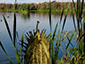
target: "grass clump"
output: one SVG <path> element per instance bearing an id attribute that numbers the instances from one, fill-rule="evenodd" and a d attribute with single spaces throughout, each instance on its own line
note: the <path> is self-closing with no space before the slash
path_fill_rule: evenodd
<path id="1" fill-rule="evenodd" d="M 57 28 L 60 23 L 61 25 L 63 15 L 65 10 L 65 5 L 67 4 L 64 4 L 61 15 L 60 20 L 61 21 L 57 23 L 54 31 L 52 35 L 52 30 L 51 15 L 51 0 L 49 0 L 49 19 L 50 31 L 49 44 L 50 60 L 49 59 L 50 63 L 51 64 L 57 64 L 55 63 L 60 64 L 84 64 L 85 62 L 85 42 L 84 44 L 85 40 L 85 17 L 81 17 L 83 16 L 83 10 L 84 0 L 82 0 L 82 2 L 79 0 L 77 0 L 77 7 L 75 7 L 75 5 L 74 0 L 72 0 L 75 13 L 76 13 L 77 25 L 76 27 L 75 22 L 73 10 L 72 13 L 73 22 L 75 29 L 72 33 L 70 37 L 68 37 L 68 35 L 70 31 L 71 30 L 66 31 L 63 37 L 61 39 L 60 35 L 61 33 L 64 29 L 64 28 L 66 21 L 67 15 L 69 11 L 69 3 L 68 5 L 63 23 L 62 30 L 60 31 L 61 30 Z M 32 44 L 27 44 L 24 42 L 24 32 L 22 35 L 22 39 L 20 41 L 21 47 L 19 44 L 20 55 L 18 51 L 18 46 L 16 44 L 16 40 L 18 36 L 17 34 L 18 34 L 16 30 L 16 12 L 14 12 L 14 16 L 13 29 L 13 37 L 12 37 L 9 26 L 7 22 L 7 19 L 6 21 L 4 14 L 3 16 L 7 30 L 11 40 L 13 44 L 16 55 L 17 64 L 24 64 L 26 60 L 26 64 L 31 63 L 30 58 L 31 60 L 33 53 L 35 57 L 37 58 L 37 54 L 34 53 L 35 51 L 36 53 L 38 52 L 34 50 L 38 47 L 34 48 L 31 47 L 34 47 L 30 45 Z M 30 37 L 28 33 L 27 33 L 25 37 L 26 37 L 27 41 L 29 42 L 33 42 L 34 40 L 38 41 L 38 38 L 38 37 L 42 37 L 41 35 L 44 35 L 42 34 L 43 32 L 42 30 L 41 34 L 39 34 L 38 26 L 36 26 L 37 33 L 34 33 L 34 37 L 31 32 L 28 32 L 32 35 Z M 78 36 L 77 38 L 78 46 L 74 47 L 71 49 L 69 49 L 69 45 L 70 45 L 74 46 L 73 45 L 71 42 L 75 34 L 76 32 Z M 66 46 L 65 53 L 61 47 L 61 45 L 65 39 L 68 40 L 68 44 L 67 42 L 66 44 L 65 48 Z M 12 64 L 12 62 L 4 48 L 0 40 L 0 45 L 3 50 L 7 56 L 11 64 Z M 59 60 L 58 56 L 59 50 L 60 48 L 63 52 L 64 53 L 60 60 Z M 22 51 L 23 47 L 26 47 L 22 44 L 26 44 L 27 46 L 27 49 L 23 52 L 25 52 L 25 55 L 24 55 Z M 39 47 L 41 48 L 41 44 L 44 46 L 45 50 L 44 48 L 43 51 L 47 52 L 47 50 L 46 50 L 47 48 L 45 48 L 46 44 L 45 46 L 43 43 L 40 44 L 39 42 Z M 56 38 L 56 42 L 55 46 L 56 44 L 55 48 L 53 45 L 54 45 L 55 36 Z M 32 41 L 29 41 L 29 38 L 27 36 L 29 36 Z M 40 58 L 37 59 L 38 60 L 42 61 L 43 60 L 39 60 L 43 58 L 38 59 Z M 58 32 L 57 36 L 56 37 L 56 32 Z M 82 18 L 84 18 L 83 22 L 82 19 Z M 15 5 L 15 9 L 17 8 Z M 31 38 L 36 37 L 33 39 Z M 41 40 L 39 41 L 40 42 L 43 40 Z M 40 53 L 42 54 L 41 51 Z M 38 36 L 36 36 L 37 34 Z M 45 35 L 44 37 L 46 37 Z M 34 43 L 33 45 L 35 45 Z M 26 57 L 24 56 L 26 55 Z M 24 12 L 25 14 L 25 11 Z M 27 53 L 28 52 L 30 53 Z M 39 53 L 38 54 L 39 56 Z"/>

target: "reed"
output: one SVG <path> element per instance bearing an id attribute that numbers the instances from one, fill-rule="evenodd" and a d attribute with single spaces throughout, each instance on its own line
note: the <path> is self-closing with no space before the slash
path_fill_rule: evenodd
<path id="1" fill-rule="evenodd" d="M 84 24 L 85 20 L 82 21 L 83 16 L 82 18 L 83 14 L 83 12 L 84 0 L 80 1 L 82 0 L 77 0 L 77 8 L 75 8 L 75 5 L 73 0 L 72 0 L 73 2 L 73 3 L 75 10 L 77 22 L 78 32 L 78 38 L 82 38 L 78 40 L 79 46 L 79 54 L 82 56 L 80 60 L 79 58 L 80 62 L 80 64 L 84 63 L 85 61 L 85 42 L 84 44 L 85 40 L 85 35 L 83 35 L 85 32 L 85 22 Z M 75 23 L 75 20 L 74 21 Z"/>
<path id="2" fill-rule="evenodd" d="M 84 19 L 82 23 L 83 8 L 84 0 L 82 0 L 82 2 L 79 1 L 81 0 L 77 0 L 77 8 L 75 7 L 74 0 L 72 0 L 75 12 L 76 13 L 77 25 L 78 28 L 76 28 L 74 16 L 74 12 L 72 11 L 73 24 L 74 24 L 75 29 L 72 33 L 70 37 L 68 37 L 68 35 L 71 29 L 65 32 L 64 37 L 63 35 L 62 40 L 60 36 L 61 32 L 65 29 L 64 28 L 66 21 L 67 16 L 69 9 L 69 4 L 66 11 L 65 17 L 63 21 L 62 31 L 59 31 L 61 30 L 57 28 L 61 23 L 62 22 L 62 18 L 64 13 L 65 7 L 66 4 L 64 4 L 60 19 L 60 22 L 57 23 L 55 27 L 55 29 L 52 35 L 52 30 L 51 15 L 51 0 L 49 0 L 49 18 L 50 32 L 50 36 L 49 40 L 50 44 L 49 43 L 50 58 L 50 64 L 57 64 L 55 63 L 59 64 L 63 63 L 61 64 L 70 64 L 74 63 L 75 64 L 75 63 L 84 64 L 85 62 L 85 42 L 84 44 L 85 40 L 85 17 L 84 15 Z M 29 42 L 29 38 L 27 36 L 24 37 L 25 30 L 22 35 L 21 40 L 18 40 L 20 42 L 17 42 L 17 38 L 18 39 L 19 39 L 18 32 L 16 30 L 17 26 L 16 25 L 16 11 L 14 11 L 14 15 L 13 28 L 13 38 L 10 30 L 10 28 L 6 19 L 4 15 L 3 16 L 7 31 L 11 40 L 13 44 L 16 55 L 16 58 L 17 64 L 23 64 L 25 63 L 25 59 L 26 61 L 27 64 L 31 62 L 30 61 L 32 54 L 38 55 L 34 53 L 33 54 L 34 49 L 31 50 L 31 49 L 33 45 L 30 44 L 29 46 L 24 42 L 24 38 L 26 37 L 26 40 L 27 38 Z M 62 58 L 59 60 L 58 61 L 58 56 L 59 50 L 60 48 L 63 52 L 63 48 L 62 50 L 61 45 L 65 39 L 68 40 L 68 44 L 66 44 L 66 51 L 64 51 L 68 54 L 64 54 Z M 73 45 L 71 42 L 74 36 L 75 32 L 77 33 L 78 30 L 78 37 L 77 41 L 79 45 L 79 47 L 75 47 L 71 49 L 71 53 L 72 52 L 74 53 L 72 54 L 70 53 L 68 48 L 71 43 L 72 47 Z M 0 45 L 3 50 L 7 56 L 11 64 L 13 64 L 7 53 L 2 44 L 0 40 Z M 22 44 L 26 44 L 28 46 L 26 50 L 24 51 L 22 51 L 23 47 L 26 47 Z M 32 38 L 30 42 L 32 43 L 37 37 L 36 36 Z M 53 46 L 55 38 L 56 38 L 56 42 L 55 46 L 56 45 L 55 47 Z M 19 51 L 18 49 L 18 45 L 15 45 L 18 43 L 22 45 L 19 45 Z M 25 58 L 25 56 L 23 52 L 25 52 L 27 57 Z M 56 37 L 56 32 L 58 32 L 57 36 Z M 31 51 L 29 55 L 28 52 L 30 51 Z M 35 29 L 38 31 L 38 28 Z M 15 9 L 17 8 L 15 5 Z M 28 36 L 30 35 L 26 33 Z M 29 32 L 30 34 L 32 33 L 30 32 Z M 19 53 L 20 50 L 20 55 Z M 69 55 L 71 54 L 71 56 Z"/>
<path id="3" fill-rule="evenodd" d="M 64 60 L 62 59 L 63 57 L 61 59 L 62 62 L 61 63 L 72 63 L 73 62 L 73 63 L 79 63 L 81 64 L 85 62 L 85 48 L 84 47 L 85 47 L 85 43 L 84 43 L 85 41 L 84 41 L 85 40 L 84 38 L 85 38 L 85 36 L 84 36 L 84 29 L 85 29 L 85 27 L 84 27 L 84 22 L 85 22 L 85 20 L 83 20 L 83 23 L 82 23 L 82 18 L 83 18 L 82 15 L 83 15 L 83 4 L 84 4 L 84 0 L 82 0 L 82 2 L 80 2 L 80 0 L 77 0 L 77 8 L 75 7 L 74 0 L 72 0 L 73 2 L 74 9 L 76 14 L 76 19 L 77 19 L 77 27 L 78 27 L 78 29 L 76 29 L 76 25 L 75 24 L 74 14 L 72 10 L 73 24 L 74 24 L 75 29 L 70 37 L 70 39 L 68 38 L 67 33 L 66 36 L 69 41 L 66 47 L 66 51 L 68 49 L 69 44 L 71 44 L 73 46 L 71 42 L 72 38 L 73 38 L 74 34 L 75 33 L 75 30 L 77 30 L 78 31 L 78 38 L 80 38 L 81 37 L 81 39 L 78 40 L 78 43 L 79 43 L 79 48 L 78 48 L 79 49 L 79 52 L 77 52 L 77 54 L 79 53 L 80 55 L 79 55 L 79 58 L 78 55 L 76 55 L 76 58 L 77 60 L 74 60 L 74 58 L 75 56 L 72 55 L 72 57 L 70 57 L 70 61 L 68 61 L 68 59 L 65 58 L 66 60 Z M 51 33 L 52 31 L 50 31 L 50 43 L 52 44 L 50 46 L 52 49 L 51 53 L 53 54 L 51 55 L 51 63 L 55 64 L 57 59 L 55 59 L 55 57 L 57 58 L 57 56 L 54 53 L 53 51 L 54 49 L 53 49 L 53 40 L 52 40 L 52 36 L 51 37 L 52 33 Z M 68 8 L 67 8 L 66 15 L 65 15 L 64 21 L 63 21 L 62 31 L 63 31 L 66 22 L 67 14 L 68 14 L 68 10 L 69 10 L 69 5 L 68 5 Z M 49 13 L 49 23 L 50 23 L 50 30 L 52 30 L 52 27 L 51 27 L 51 19 L 50 19 L 51 18 L 51 11 L 50 11 L 51 10 L 51 5 L 49 5 L 50 6 L 49 11 L 50 11 Z M 60 23 L 61 23 L 62 17 L 64 12 L 64 6 L 65 6 L 65 3 L 63 7 L 62 14 L 61 14 Z M 61 40 L 61 43 L 59 44 L 59 46 L 61 45 L 62 41 L 64 40 L 64 36 L 63 39 Z M 60 47 L 57 46 L 58 45 L 58 43 L 56 44 L 56 48 L 58 48 L 59 49 Z M 56 42 L 58 42 L 59 34 L 58 32 L 57 41 Z M 55 49 L 56 51 L 55 52 L 57 51 L 57 53 L 56 54 L 58 54 L 59 51 Z M 53 39 L 55 34 L 53 34 Z M 67 57 L 67 55 L 65 57 Z M 73 52 L 76 53 L 76 52 Z M 50 2 L 49 3 L 50 3 Z M 85 18 L 84 18 L 85 19 Z M 83 25 L 82 24 L 83 24 Z M 56 29 L 56 28 L 55 28 Z M 67 31 L 68 32 L 68 31 Z M 55 33 L 55 32 L 54 32 Z M 78 58 L 77 58 L 78 57 Z"/>
<path id="4" fill-rule="evenodd" d="M 21 50 L 21 46 L 19 44 L 20 54 L 19 53 L 18 49 L 18 45 L 16 45 L 17 43 L 16 39 L 18 36 L 18 32 L 16 30 L 16 11 L 14 11 L 14 15 L 13 28 L 13 38 L 10 30 L 10 28 L 6 19 L 4 15 L 3 16 L 3 17 L 7 31 L 11 40 L 11 41 L 13 44 L 14 49 L 15 51 L 17 64 L 24 64 L 24 56 L 22 51 Z M 7 56 L 11 64 L 13 64 L 11 60 L 3 46 L 0 40 L 0 45 L 3 50 Z M 15 8 L 16 10 L 16 5 Z M 16 36 L 17 36 L 17 37 L 16 38 Z M 23 38 L 22 39 L 23 41 Z M 17 38 L 17 40 L 18 40 L 18 39 Z M 22 62 L 22 60 L 23 60 L 23 61 Z"/>

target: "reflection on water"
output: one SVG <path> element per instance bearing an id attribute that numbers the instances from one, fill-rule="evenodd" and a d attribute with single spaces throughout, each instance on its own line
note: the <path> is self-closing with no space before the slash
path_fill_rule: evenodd
<path id="1" fill-rule="evenodd" d="M 27 13 L 23 14 L 25 13 L 22 13 L 22 17 L 25 19 L 23 20 L 28 19 L 30 18 L 30 13 L 28 11 Z"/>
<path id="2" fill-rule="evenodd" d="M 47 12 L 31 12 L 27 14 L 24 14 L 16 13 L 17 17 L 16 16 L 17 20 L 17 30 L 19 34 L 20 39 L 21 38 L 23 31 L 28 27 L 29 27 L 26 32 L 31 31 L 36 28 L 36 25 L 37 21 L 40 21 L 39 28 L 41 33 L 41 31 L 44 27 L 46 30 L 46 32 L 47 36 L 50 32 L 49 21 L 49 13 Z M 0 20 L 3 20 L 1 21 L 3 22 L 0 21 L 0 40 L 4 46 L 8 54 L 12 60 L 14 64 L 16 64 L 16 61 L 14 49 L 8 34 L 6 28 L 6 26 L 5 26 L 2 14 L 4 14 L 7 20 L 11 30 L 11 33 L 13 33 L 13 20 L 14 16 L 12 15 L 15 13 L 10 12 L 12 13 L 6 12 L 0 12 Z M 51 16 L 52 26 L 52 31 L 54 31 L 56 24 L 60 19 L 60 16 L 61 12 L 52 12 L 52 18 Z M 67 17 L 66 23 L 64 29 L 65 27 L 64 31 L 66 31 L 70 29 L 71 27 L 73 31 L 74 30 L 74 26 L 73 25 L 71 13 L 69 13 Z M 3 64 L 9 64 L 9 61 L 7 57 L 3 51 L 2 50 L 0 46 L 0 63 Z M 60 31 L 63 23 L 63 21 L 60 26 L 59 24 L 58 30 L 59 29 L 60 29 Z M 60 56 L 62 55 L 62 52 L 60 49 L 59 55 L 60 53 L 59 57 Z M 62 21 L 64 20 L 64 16 L 63 15 Z M 62 44 L 63 47 L 65 44 Z M 9 18 L 6 17 L 9 16 Z"/>

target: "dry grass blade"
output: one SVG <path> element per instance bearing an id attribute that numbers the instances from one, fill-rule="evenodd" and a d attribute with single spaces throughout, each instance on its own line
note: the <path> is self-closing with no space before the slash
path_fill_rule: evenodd
<path id="1" fill-rule="evenodd" d="M 74 57 L 75 56 L 72 56 L 69 63 L 67 64 L 71 64 L 71 62 Z"/>
<path id="2" fill-rule="evenodd" d="M 65 34 L 63 38 L 58 46 L 60 46 L 65 38 L 67 34 L 68 34 L 71 29 L 69 30 L 65 33 Z"/>
<path id="3" fill-rule="evenodd" d="M 79 60 L 83 57 L 82 56 L 78 56 L 80 57 L 78 58 L 75 64 L 78 64 Z"/>

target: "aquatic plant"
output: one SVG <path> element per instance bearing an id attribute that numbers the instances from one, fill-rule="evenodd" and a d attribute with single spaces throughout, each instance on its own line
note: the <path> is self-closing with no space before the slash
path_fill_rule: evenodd
<path id="1" fill-rule="evenodd" d="M 29 63 L 34 64 L 49 64 L 50 55 L 49 50 L 49 41 L 47 41 L 47 40 L 49 36 L 48 34 L 48 37 L 45 33 L 46 31 L 44 28 L 41 33 L 39 32 L 38 25 L 38 24 L 41 22 L 37 21 L 36 30 L 37 31 L 32 34 L 32 33 L 30 30 L 28 35 L 28 33 L 25 34 L 26 39 L 28 43 L 27 42 L 25 48 L 26 48 L 25 52 L 26 56 L 25 54 L 26 59 L 26 63 L 28 64 L 27 61 L 29 60 Z M 27 58 L 29 57 L 31 53 L 32 51 L 32 54 L 30 58 L 30 59 Z M 29 47 L 31 48 L 29 49 L 31 50 L 27 51 Z M 22 43 L 25 44 L 25 42 Z"/>
<path id="2" fill-rule="evenodd" d="M 21 43 L 20 43 L 23 49 L 24 46 L 26 49 L 25 51 L 24 49 L 22 53 L 22 51 L 20 45 L 19 47 L 20 51 L 20 55 L 18 49 L 16 45 L 16 36 L 18 37 L 16 29 L 16 11 L 14 14 L 14 22 L 13 27 L 14 25 L 13 30 L 13 37 L 12 37 L 9 26 L 7 22 L 7 19 L 6 21 L 4 14 L 3 16 L 7 30 L 9 35 L 14 47 L 16 55 L 17 64 L 24 64 L 26 62 L 27 64 L 29 63 L 36 64 L 34 63 L 39 64 L 37 63 L 42 64 L 44 63 L 45 64 L 51 63 L 50 64 L 62 63 L 69 64 L 75 63 L 74 64 L 76 63 L 83 64 L 85 63 L 85 42 L 84 44 L 85 40 L 85 16 L 82 24 L 83 7 L 84 1 L 85 0 L 82 0 L 82 4 L 80 1 L 81 0 L 77 0 L 77 8 L 76 8 L 73 0 L 72 0 L 73 2 L 74 9 L 76 14 L 77 24 L 78 29 L 76 29 L 75 21 L 74 16 L 74 14 L 72 10 L 73 20 L 74 26 L 75 28 L 78 32 L 78 37 L 77 41 L 79 45 L 79 48 L 78 46 L 76 50 L 76 47 L 71 49 L 71 52 L 73 52 L 73 55 L 72 53 L 70 57 L 70 52 L 68 51 L 68 47 L 70 43 L 71 45 L 71 41 L 74 35 L 75 31 L 74 30 L 70 37 L 69 39 L 67 35 L 70 32 L 68 31 L 66 32 L 64 36 L 61 40 L 62 41 L 59 41 L 60 33 L 60 31 L 58 31 L 58 34 L 56 40 L 55 52 L 54 50 L 53 43 L 54 45 L 53 41 L 56 35 L 55 34 L 57 30 L 58 24 L 57 22 L 53 35 L 52 33 L 51 18 L 51 0 L 49 0 L 49 16 L 50 32 L 50 41 L 47 41 L 48 36 L 45 33 L 46 30 L 44 28 L 40 34 L 38 27 L 39 21 L 37 23 L 36 28 L 36 32 L 33 33 L 33 35 L 31 31 L 29 31 L 29 35 L 27 32 L 25 35 L 26 39 L 28 43 L 25 43 L 24 40 L 24 32 L 22 35 Z M 64 55 L 66 56 L 62 55 L 64 56 L 59 60 L 58 61 L 58 56 L 59 48 L 63 49 L 61 47 L 61 45 L 62 43 L 65 38 L 66 36 L 67 38 L 69 41 L 69 42 L 66 47 L 66 53 L 68 53 Z M 65 17 L 63 23 L 62 30 L 63 32 L 66 21 L 67 15 L 69 8 L 69 6 L 68 6 Z M 1 42 L 0 41 L 0 45 L 3 50 L 6 54 L 11 64 L 12 64 L 12 62 L 9 57 L 3 46 Z M 62 17 L 65 9 L 65 5 L 67 4 L 64 4 L 60 20 L 60 24 L 62 19 Z M 24 55 L 23 53 L 24 51 L 25 55 L 25 61 L 24 59 Z M 24 44 L 27 46 L 22 45 Z M 64 57 L 64 61 L 63 59 Z"/>

